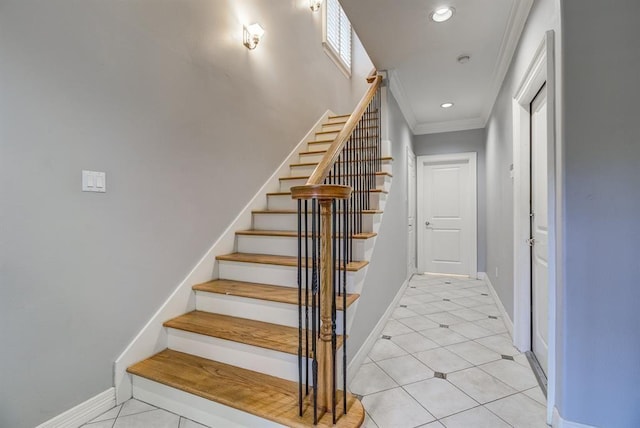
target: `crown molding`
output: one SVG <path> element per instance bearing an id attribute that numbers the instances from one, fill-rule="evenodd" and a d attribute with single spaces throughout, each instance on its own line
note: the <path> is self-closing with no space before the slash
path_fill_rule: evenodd
<path id="1" fill-rule="evenodd" d="M 492 111 L 509 68 L 522 34 L 534 0 L 513 0 L 513 5 L 511 9 L 509 18 L 502 39 L 501 45 L 493 75 L 494 77 L 491 83 L 488 101 L 485 105 L 481 115 L 485 126 Z"/>
<path id="2" fill-rule="evenodd" d="M 400 109 L 412 132 L 415 134 L 415 130 L 417 123 L 417 119 L 404 90 L 402 83 L 401 83 L 396 70 L 388 70 L 389 88 L 398 104 Z"/>

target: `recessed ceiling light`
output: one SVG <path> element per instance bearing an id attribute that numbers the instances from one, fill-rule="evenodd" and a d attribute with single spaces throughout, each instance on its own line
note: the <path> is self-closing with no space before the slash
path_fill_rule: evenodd
<path id="1" fill-rule="evenodd" d="M 441 103 L 441 108 L 447 109 L 453 107 L 454 105 L 454 103 L 450 102 L 446 102 L 442 104 Z"/>
<path id="2" fill-rule="evenodd" d="M 433 21 L 438 23 L 448 21 L 453 15 L 456 10 L 452 7 L 444 6 L 446 7 L 440 7 L 430 14 L 430 17 Z"/>

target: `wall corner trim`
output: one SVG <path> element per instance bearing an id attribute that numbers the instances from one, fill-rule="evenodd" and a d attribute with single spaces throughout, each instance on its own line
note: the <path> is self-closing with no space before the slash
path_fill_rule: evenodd
<path id="1" fill-rule="evenodd" d="M 397 306 L 407 287 L 412 276 L 413 275 L 409 274 L 399 289 L 396 295 L 391 302 L 384 313 L 380 318 L 378 322 L 362 345 L 358 350 L 350 362 L 347 367 L 347 384 L 350 384 L 361 365 L 376 342 L 380 337 L 382 331 L 386 323 Z"/>
<path id="2" fill-rule="evenodd" d="M 72 408 L 57 416 L 37 426 L 36 428 L 75 428 L 88 422 L 110 409 L 116 406 L 115 388 L 111 387 L 105 391 Z"/>
<path id="3" fill-rule="evenodd" d="M 513 341 L 513 322 L 509 316 L 493 285 L 490 280 L 489 276 L 484 272 L 478 272 L 478 278 L 482 280 L 487 284 L 489 291 L 491 295 L 495 301 L 500 313 Z"/>
<path id="4" fill-rule="evenodd" d="M 560 415 L 558 410 L 555 406 L 553 410 L 552 427 L 555 428 L 599 428 L 595 426 L 587 425 L 563 419 Z"/>

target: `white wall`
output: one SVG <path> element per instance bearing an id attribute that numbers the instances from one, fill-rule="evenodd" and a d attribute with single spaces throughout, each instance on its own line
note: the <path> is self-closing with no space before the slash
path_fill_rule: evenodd
<path id="1" fill-rule="evenodd" d="M 346 79 L 321 48 L 321 14 L 311 14 L 306 0 L 179 0 L 97 1 L 75 0 L 0 0 L 0 343 L 0 427 L 32 427 L 111 387 L 113 361 L 322 113 L 327 109 L 347 114 L 367 89 L 364 78 L 373 67 L 357 39 L 354 43 L 354 78 Z M 92 194 L 80 192 L 82 168 L 107 172 L 107 194 Z M 254 52 L 241 45 L 242 23 L 260 22 L 266 30 L 264 40 Z"/>
<path id="2" fill-rule="evenodd" d="M 486 162 L 485 147 L 485 129 L 474 129 L 462 131 L 417 135 L 414 138 L 414 148 L 416 156 L 425 155 L 436 155 L 456 153 L 473 152 L 477 153 L 477 246 L 477 266 L 478 272 L 485 272 L 486 268 L 486 170 L 485 166 Z"/>

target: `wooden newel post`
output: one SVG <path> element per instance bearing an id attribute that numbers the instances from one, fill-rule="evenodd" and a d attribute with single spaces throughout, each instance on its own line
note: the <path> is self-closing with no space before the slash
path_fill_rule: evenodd
<path id="1" fill-rule="evenodd" d="M 332 348 L 332 306 L 334 297 L 332 291 L 332 249 L 331 245 L 332 225 L 332 199 L 319 200 L 320 206 L 321 227 L 320 232 L 320 258 L 321 262 L 320 279 L 321 324 L 319 333 L 318 366 L 318 403 L 320 408 L 327 412 L 331 412 L 333 408 L 332 379 L 334 369 L 333 365 Z"/>
<path id="2" fill-rule="evenodd" d="M 352 189 L 348 186 L 331 184 L 311 185 L 307 184 L 303 186 L 294 186 L 291 190 L 293 199 L 316 199 L 320 206 L 320 228 L 318 232 L 320 243 L 319 301 L 321 310 L 316 353 L 315 357 L 318 363 L 317 380 L 317 409 L 322 412 L 333 412 L 334 387 L 333 383 L 334 365 L 332 338 L 333 334 L 332 317 L 334 301 L 333 280 L 334 273 L 332 239 L 333 239 L 332 208 L 335 199 L 347 199 L 351 195 Z"/>

